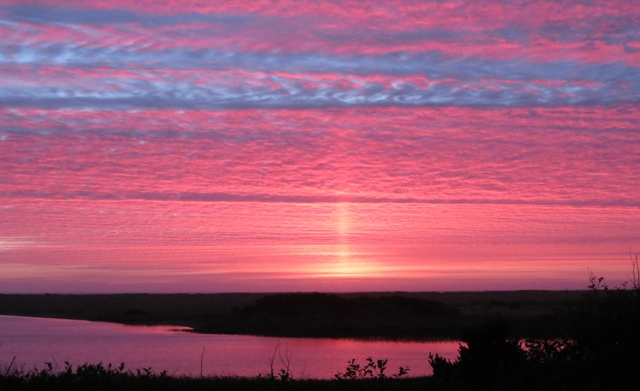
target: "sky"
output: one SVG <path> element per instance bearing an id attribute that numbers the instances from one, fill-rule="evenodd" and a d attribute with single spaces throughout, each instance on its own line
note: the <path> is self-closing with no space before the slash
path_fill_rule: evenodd
<path id="1" fill-rule="evenodd" d="M 630 255 L 640 249 L 640 3 L 624 0 L 599 1 L 581 0 L 286 1 L 4 0 L 0 1 L 0 293 L 372 291 L 447 291 L 537 289 L 585 289 L 591 272 L 618 286 L 631 274 Z"/>

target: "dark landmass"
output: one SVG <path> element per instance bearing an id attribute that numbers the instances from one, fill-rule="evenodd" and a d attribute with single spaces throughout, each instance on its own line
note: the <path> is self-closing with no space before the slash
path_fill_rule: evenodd
<path id="1" fill-rule="evenodd" d="M 521 338 L 566 336 L 566 320 L 564 316 L 586 293 L 582 291 L 506 291 L 502 292 L 415 292 L 326 294 L 312 293 L 265 294 L 243 293 L 217 294 L 166 294 L 26 295 L 8 294 L 0 295 L 0 314 L 88 320 L 147 325 L 160 324 L 192 327 L 197 333 L 243 334 L 290 337 L 312 337 L 421 340 L 436 339 L 459 339 L 463 331 L 497 314 L 509 320 L 513 336 Z"/>
<path id="2" fill-rule="evenodd" d="M 99 364 L 85 364 L 75 367 L 67 363 L 64 370 L 56 371 L 49 362 L 44 370 L 12 368 L 12 363 L 0 365 L 0 390 L 200 390 L 427 390 L 442 391 L 515 390 L 523 391 L 576 390 L 610 390 L 633 389 L 638 383 L 640 360 L 640 269 L 636 257 L 631 290 L 625 286 L 609 289 L 601 277 L 590 276 L 589 292 L 520 292 L 508 294 L 512 301 L 502 300 L 499 292 L 488 293 L 483 304 L 480 293 L 473 295 L 474 302 L 465 304 L 455 293 L 449 302 L 438 301 L 415 294 L 372 294 L 362 295 L 294 294 L 243 296 L 244 306 L 228 308 L 217 295 L 202 295 L 195 300 L 201 304 L 209 300 L 218 303 L 219 314 L 193 312 L 198 306 L 188 307 L 177 299 L 190 296 L 170 295 L 72 296 L 72 301 L 84 300 L 87 308 L 96 303 L 123 304 L 132 298 L 140 306 L 151 300 L 159 312 L 151 314 L 159 319 L 168 314 L 190 316 L 199 321 L 204 330 L 216 330 L 222 325 L 242 327 L 239 322 L 250 321 L 247 329 L 259 334 L 282 328 L 278 333 L 292 333 L 289 324 L 295 324 L 311 334 L 323 334 L 328 330 L 341 336 L 352 333 L 372 336 L 382 332 L 387 339 L 396 335 L 413 338 L 414 329 L 401 328 L 399 332 L 384 331 L 384 327 L 368 327 L 374 321 L 389 325 L 387 318 L 399 318 L 408 323 L 424 319 L 442 326 L 447 320 L 460 327 L 460 343 L 457 360 L 449 360 L 437 355 L 429 355 L 433 376 L 406 379 L 409 369 L 400 367 L 396 373 L 386 370 L 386 360 L 367 358 L 366 362 L 349 361 L 344 371 L 338 372 L 333 380 L 293 379 L 287 368 L 271 368 L 270 373 L 251 377 L 176 377 L 146 369 L 131 371 Z M 15 310 L 18 300 L 36 313 L 37 305 L 67 303 L 64 296 L 45 297 L 5 295 L 0 301 L 1 307 Z M 137 307 L 125 306 L 115 313 L 120 317 L 155 318 Z M 522 339 L 520 334 L 526 319 L 531 330 L 556 335 Z M 162 307 L 161 302 L 177 303 L 180 308 Z M 425 328 L 425 335 L 432 337 L 435 329 Z M 275 322 L 267 327 L 260 323 L 266 320 Z M 83 312 L 78 309 L 67 309 L 76 315 Z M 100 311 L 84 310 L 95 315 Z M 321 319 L 321 326 L 312 326 Z"/>
<path id="3" fill-rule="evenodd" d="M 231 293 L 233 294 L 0 294 L 0 314 L 26 316 L 101 321 L 129 324 L 141 324 L 154 325 L 161 324 L 197 327 L 208 318 L 228 313 L 233 309 L 252 304 L 265 294 Z"/>

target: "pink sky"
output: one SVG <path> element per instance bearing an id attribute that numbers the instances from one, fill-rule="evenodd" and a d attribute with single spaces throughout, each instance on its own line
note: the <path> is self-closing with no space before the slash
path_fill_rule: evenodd
<path id="1" fill-rule="evenodd" d="M 143 2 L 105 1 L 5 1 L 0 8 L 0 292 L 163 292 L 586 289 L 589 271 L 605 276 L 614 285 L 625 281 L 631 270 L 629 252 L 640 252 L 640 7 L 632 2 L 559 1 L 291 2 L 228 2 L 225 6 L 193 1 Z"/>

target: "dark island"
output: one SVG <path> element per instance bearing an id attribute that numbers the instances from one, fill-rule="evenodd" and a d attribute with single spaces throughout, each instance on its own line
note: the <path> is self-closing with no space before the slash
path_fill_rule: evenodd
<path id="1" fill-rule="evenodd" d="M 0 295 L 0 314 L 87 320 L 147 325 L 162 324 L 192 327 L 196 333 L 242 334 L 289 337 L 313 337 L 412 340 L 460 339 L 462 331 L 474 324 L 481 324 L 497 313 L 510 321 L 514 338 L 557 337 L 563 333 L 563 314 L 576 305 L 586 292 L 578 291 L 506 291 L 502 292 L 424 292 L 414 293 L 404 292 L 328 294 L 322 293 L 294 293 L 272 294 L 245 293 L 215 294 L 174 294 L 18 295 L 8 294 Z"/>

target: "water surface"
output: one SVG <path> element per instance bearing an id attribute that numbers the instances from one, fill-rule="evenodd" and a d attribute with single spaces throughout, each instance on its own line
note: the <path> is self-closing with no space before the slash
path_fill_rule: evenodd
<path id="1" fill-rule="evenodd" d="M 199 375 L 202 354 L 202 370 L 204 375 L 232 375 L 251 376 L 268 373 L 275 352 L 274 368 L 277 372 L 289 358 L 291 374 L 296 378 L 307 377 L 327 378 L 345 369 L 348 360 L 355 358 L 362 363 L 369 355 L 376 359 L 388 359 L 389 373 L 396 373 L 399 366 L 409 367 L 411 376 L 427 375 L 432 373 L 427 360 L 430 352 L 449 358 L 457 357 L 458 342 L 397 342 L 359 341 L 344 339 L 280 338 L 232 335 L 216 335 L 185 332 L 186 328 L 170 326 L 131 326 L 99 322 L 7 316 L 0 316 L 0 364 L 7 364 L 15 355 L 17 363 L 27 369 L 35 367 L 43 368 L 45 362 L 50 362 L 58 369 L 63 369 L 65 360 L 73 364 L 99 363 L 119 365 L 123 361 L 128 369 L 151 367 L 156 372 L 166 370 L 169 374 L 184 375 Z"/>

